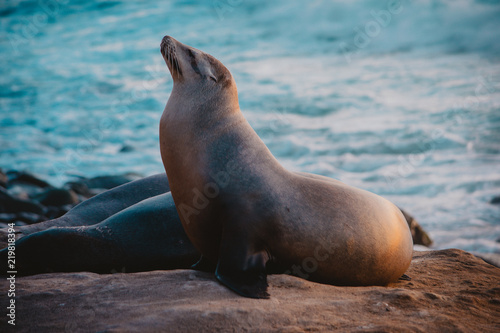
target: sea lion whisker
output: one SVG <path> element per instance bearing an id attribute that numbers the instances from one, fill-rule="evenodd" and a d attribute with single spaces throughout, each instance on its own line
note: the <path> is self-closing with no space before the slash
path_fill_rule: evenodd
<path id="1" fill-rule="evenodd" d="M 172 68 L 171 52 L 170 46 L 167 45 L 167 54 L 168 54 L 167 58 L 170 65 Z"/>

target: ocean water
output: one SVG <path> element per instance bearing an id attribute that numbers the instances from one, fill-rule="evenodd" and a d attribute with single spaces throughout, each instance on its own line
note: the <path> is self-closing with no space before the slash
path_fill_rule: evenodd
<path id="1" fill-rule="evenodd" d="M 13 1 L 0 2 L 0 168 L 28 170 L 59 186 L 76 175 L 91 176 L 132 172 L 148 175 L 163 171 L 158 145 L 158 122 L 172 87 L 172 81 L 159 51 L 160 40 L 166 34 L 215 56 L 230 69 L 238 85 L 240 105 L 246 117 L 274 154 L 287 168 L 326 175 L 385 196 L 414 215 L 435 241 L 435 248 L 454 247 L 477 252 L 500 253 L 500 206 L 488 202 L 500 192 L 500 2 L 483 0 L 361 1 L 273 1 L 253 0 L 179 1 L 78 1 L 61 0 Z"/>

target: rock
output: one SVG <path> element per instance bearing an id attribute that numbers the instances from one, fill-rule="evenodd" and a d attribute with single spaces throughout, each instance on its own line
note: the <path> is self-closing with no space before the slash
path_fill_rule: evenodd
<path id="1" fill-rule="evenodd" d="M 8 178 L 6 174 L 6 172 L 5 174 L 1 168 L 0 171 L 0 187 L 6 188 L 7 186 Z"/>
<path id="2" fill-rule="evenodd" d="M 133 146 L 129 145 L 123 145 L 119 151 L 120 153 L 124 153 L 131 152 L 135 150 Z"/>
<path id="3" fill-rule="evenodd" d="M 0 222 L 5 223 L 10 223 L 15 221 L 17 217 L 17 215 L 13 213 L 0 213 Z"/>
<path id="4" fill-rule="evenodd" d="M 37 214 L 42 215 L 46 212 L 46 208 L 38 203 L 12 197 L 7 191 L 0 187 L 0 213 L 11 213 L 28 212 Z"/>
<path id="5" fill-rule="evenodd" d="M 30 184 L 39 187 L 44 188 L 52 186 L 48 183 L 42 180 L 27 172 L 17 171 L 13 170 L 11 170 L 7 172 L 9 186 L 12 185 L 20 183 L 23 184 Z"/>
<path id="6" fill-rule="evenodd" d="M 499 196 L 493 197 L 490 201 L 491 204 L 500 204 L 500 194 Z"/>
<path id="7" fill-rule="evenodd" d="M 87 185 L 81 182 L 75 181 L 71 181 L 73 182 L 67 182 L 63 187 L 73 192 L 80 196 L 80 200 L 82 201 L 82 197 L 86 199 L 91 198 L 93 195 Z"/>
<path id="8" fill-rule="evenodd" d="M 490 264 L 500 268 L 500 254 L 496 253 L 487 253 L 473 252 L 471 253 L 480 258 L 486 262 Z"/>
<path id="9" fill-rule="evenodd" d="M 20 182 L 8 182 L 7 185 L 7 192 L 13 197 L 24 200 L 30 200 L 30 198 L 39 194 L 43 192 L 46 188 L 39 187 L 33 184 L 26 183 Z"/>
<path id="10" fill-rule="evenodd" d="M 413 241 L 414 244 L 418 245 L 422 245 L 428 247 L 428 246 L 432 245 L 433 242 L 429 235 L 428 235 L 416 220 L 408 213 L 402 209 L 400 208 L 401 211 L 406 219 L 410 229 L 412 235 Z"/>
<path id="11" fill-rule="evenodd" d="M 16 278 L 16 328 L 7 324 L 7 315 L 0 316 L 0 331 L 43 332 L 104 331 L 108 332 L 137 331 L 194 332 L 308 332 L 312 331 L 371 332 L 498 332 L 500 325 L 500 269 L 490 265 L 461 249 L 424 252 L 415 252 L 412 264 L 407 273 L 412 279 L 391 284 L 386 287 L 340 287 L 315 283 L 284 275 L 269 276 L 270 300 L 247 299 L 237 295 L 217 282 L 213 274 L 188 270 L 158 271 L 140 273 L 103 275 L 91 273 L 56 273 Z M 1 279 L 0 288 L 8 291 L 8 281 Z M 2 297 L 0 307 L 5 309 L 8 297 Z"/>
<path id="12" fill-rule="evenodd" d="M 65 188 L 57 188 L 29 173 L 11 170 L 5 174 L 0 169 L 0 214 L 8 214 L 6 215 L 0 215 L 0 222 L 8 222 L 17 221 L 29 224 L 40 222 L 49 219 L 53 219 L 62 216 L 75 205 L 105 190 L 127 183 L 141 177 L 135 174 L 129 174 L 114 176 L 102 176 L 89 179 L 83 178 L 77 182 L 71 182 L 66 184 Z"/>
<path id="13" fill-rule="evenodd" d="M 79 199 L 76 193 L 71 190 L 54 188 L 50 188 L 39 194 L 30 198 L 35 201 L 46 206 L 55 206 L 57 207 L 67 205 L 74 205 L 79 203 Z"/>

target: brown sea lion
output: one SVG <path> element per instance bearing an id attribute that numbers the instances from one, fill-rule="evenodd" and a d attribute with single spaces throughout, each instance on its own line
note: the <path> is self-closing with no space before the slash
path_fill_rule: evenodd
<path id="1" fill-rule="evenodd" d="M 161 52 L 174 81 L 173 89 L 160 121 L 160 145 L 163 163 L 170 182 L 171 191 L 185 231 L 194 245 L 210 263 L 216 264 L 216 276 L 225 286 L 246 297 L 267 298 L 266 266 L 272 266 L 291 271 L 299 267 L 303 277 L 313 281 L 339 285 L 384 285 L 398 279 L 409 267 L 412 255 L 412 239 L 407 223 L 397 207 L 382 197 L 326 177 L 287 171 L 275 158 L 245 119 L 239 107 L 236 84 L 229 70 L 219 61 L 210 55 L 165 36 L 161 43 Z"/>

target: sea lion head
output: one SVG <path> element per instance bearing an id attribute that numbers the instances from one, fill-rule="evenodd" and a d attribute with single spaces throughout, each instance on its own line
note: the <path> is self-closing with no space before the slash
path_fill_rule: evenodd
<path id="1" fill-rule="evenodd" d="M 162 40 L 160 47 L 161 52 L 170 72 L 174 82 L 174 86 L 189 86 L 199 91 L 201 89 L 206 94 L 211 92 L 215 93 L 222 90 L 236 90 L 236 85 L 230 71 L 218 60 L 214 57 L 202 51 L 184 44 L 169 36 L 165 36 Z"/>

